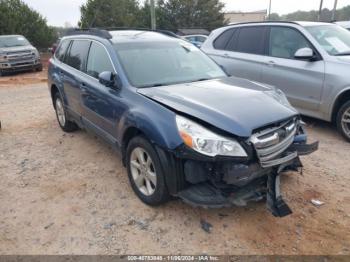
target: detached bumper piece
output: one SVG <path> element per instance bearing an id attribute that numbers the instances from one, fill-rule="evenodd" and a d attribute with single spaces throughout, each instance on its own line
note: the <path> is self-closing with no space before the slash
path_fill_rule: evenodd
<path id="1" fill-rule="evenodd" d="M 267 187 L 267 207 L 270 212 L 276 217 L 283 217 L 291 214 L 292 212 L 288 205 L 286 204 L 281 195 L 280 190 L 280 175 L 276 173 L 277 174 L 272 174 L 268 176 Z"/>

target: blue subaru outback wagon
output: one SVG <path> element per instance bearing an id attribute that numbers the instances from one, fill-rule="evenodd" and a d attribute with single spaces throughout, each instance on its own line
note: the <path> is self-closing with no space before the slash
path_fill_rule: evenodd
<path id="1" fill-rule="evenodd" d="M 284 216 L 292 212 L 284 201 L 279 191 L 280 175 L 286 171 L 297 170 L 302 166 L 298 156 L 313 153 L 318 147 L 318 143 L 309 144 L 298 112 L 291 106 L 283 93 L 279 90 L 246 80 L 227 76 L 223 69 L 197 48 L 189 43 L 165 32 L 144 30 L 109 30 L 88 29 L 71 31 L 64 37 L 49 64 L 48 83 L 59 126 L 67 133 L 81 128 L 91 131 L 105 140 L 121 152 L 123 163 L 127 169 L 131 186 L 138 197 L 147 205 L 158 205 L 167 201 L 173 195 L 195 206 L 210 207 L 242 206 L 251 201 L 266 200 L 268 209 L 276 216 Z"/>

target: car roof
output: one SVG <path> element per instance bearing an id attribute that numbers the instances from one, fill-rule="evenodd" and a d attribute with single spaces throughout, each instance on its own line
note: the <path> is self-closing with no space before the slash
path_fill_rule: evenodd
<path id="1" fill-rule="evenodd" d="M 113 43 L 143 42 L 155 42 L 153 41 L 161 42 L 165 42 L 178 41 L 182 39 L 172 32 L 164 30 L 137 29 L 106 29 L 92 28 L 90 29 L 70 29 L 63 38 L 65 39 L 88 38 L 93 39 L 102 38 L 108 40 Z"/>
<path id="2" fill-rule="evenodd" d="M 134 41 L 132 42 L 137 42 L 158 41 L 174 41 L 175 38 L 156 31 L 134 30 L 117 30 L 113 31 L 109 31 L 112 37 L 110 40 L 114 43 L 120 43 Z"/>
<path id="3" fill-rule="evenodd" d="M 242 25 L 257 25 L 274 24 L 291 24 L 298 25 L 303 27 L 316 26 L 325 25 L 329 25 L 332 23 L 320 22 L 301 21 L 258 21 L 254 22 L 248 22 L 236 23 L 232 23 L 225 27 L 234 27 Z"/>
<path id="4" fill-rule="evenodd" d="M 0 39 L 2 37 L 24 37 L 21 35 L 0 35 Z"/>

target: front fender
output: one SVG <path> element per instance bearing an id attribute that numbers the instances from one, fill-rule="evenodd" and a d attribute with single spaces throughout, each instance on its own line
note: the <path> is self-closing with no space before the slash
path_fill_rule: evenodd
<path id="1" fill-rule="evenodd" d="M 178 133 L 175 120 L 175 113 L 159 105 L 158 109 L 156 109 L 152 106 L 147 106 L 147 105 L 141 108 L 136 108 L 128 111 L 124 113 L 119 123 L 118 128 L 118 140 L 122 144 L 126 132 L 131 128 L 135 128 L 141 131 L 150 141 L 152 143 L 166 150 L 173 150 L 182 144 L 183 142 L 181 138 Z"/>

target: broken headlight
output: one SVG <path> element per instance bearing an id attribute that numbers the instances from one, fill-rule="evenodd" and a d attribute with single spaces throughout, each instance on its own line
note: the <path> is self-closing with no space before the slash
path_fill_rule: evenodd
<path id="1" fill-rule="evenodd" d="M 179 133 L 182 139 L 187 146 L 200 153 L 211 157 L 218 156 L 246 157 L 247 157 L 247 154 L 240 144 L 235 140 L 218 135 L 204 127 L 188 119 L 181 116 L 176 116 L 176 122 Z"/>

